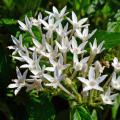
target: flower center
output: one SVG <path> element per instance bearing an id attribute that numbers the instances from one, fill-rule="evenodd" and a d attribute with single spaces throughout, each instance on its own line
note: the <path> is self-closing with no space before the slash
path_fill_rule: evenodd
<path id="1" fill-rule="evenodd" d="M 91 85 L 89 86 L 96 86 L 96 82 L 97 81 L 93 80 L 92 81 L 91 80 L 89 84 Z"/>

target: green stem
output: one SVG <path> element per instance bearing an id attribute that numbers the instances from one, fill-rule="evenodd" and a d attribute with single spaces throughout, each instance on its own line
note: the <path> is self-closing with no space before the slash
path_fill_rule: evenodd
<path id="1" fill-rule="evenodd" d="M 65 92 L 73 98 L 75 98 L 75 96 L 66 89 L 63 85 L 59 83 L 59 85 L 58 86 Z"/>
<path id="2" fill-rule="evenodd" d="M 66 52 L 64 53 L 63 54 L 64 60 L 64 64 L 68 63 L 67 62 L 67 52 Z"/>
<path id="3" fill-rule="evenodd" d="M 106 82 L 103 87 L 105 89 L 109 84 L 112 78 L 112 76 L 114 72 L 113 70 L 113 72 L 110 76 Z"/>
<path id="4" fill-rule="evenodd" d="M 70 80 L 74 79 L 77 74 L 77 71 L 74 71 L 70 79 L 72 79 Z"/>

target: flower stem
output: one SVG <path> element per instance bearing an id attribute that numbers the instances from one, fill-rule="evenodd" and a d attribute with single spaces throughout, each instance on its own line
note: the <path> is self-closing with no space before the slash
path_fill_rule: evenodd
<path id="1" fill-rule="evenodd" d="M 58 86 L 65 92 L 73 98 L 75 98 L 75 96 L 66 89 L 63 85 L 59 83 L 59 85 Z"/>
<path id="2" fill-rule="evenodd" d="M 64 54 L 63 52 L 64 60 L 64 64 L 66 64 L 67 60 L 67 52 L 65 52 Z"/>

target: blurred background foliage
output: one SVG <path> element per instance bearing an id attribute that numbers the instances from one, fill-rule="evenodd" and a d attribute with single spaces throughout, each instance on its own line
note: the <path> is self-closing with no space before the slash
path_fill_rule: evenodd
<path id="1" fill-rule="evenodd" d="M 8 89 L 7 87 L 10 82 L 12 78 L 16 78 L 15 68 L 16 64 L 20 64 L 12 60 L 11 55 L 11 51 L 7 50 L 7 46 L 12 44 L 11 35 L 17 36 L 21 32 L 18 26 L 17 21 L 18 19 L 24 21 L 25 14 L 29 17 L 34 16 L 32 17 L 37 17 L 38 13 L 41 12 L 45 15 L 44 10 L 52 10 L 53 5 L 60 9 L 67 5 L 68 12 L 74 10 L 79 18 L 87 17 L 89 18 L 90 28 L 92 30 L 96 28 L 98 29 L 97 33 L 93 36 L 99 40 L 103 40 L 106 42 L 105 47 L 107 48 L 105 52 L 101 59 L 111 62 L 114 56 L 120 57 L 120 0 L 0 0 L 0 120 L 54 120 L 52 119 L 59 120 L 69 120 L 69 107 L 67 102 L 62 98 L 58 96 L 51 97 L 50 93 L 40 93 L 37 95 L 34 93 L 25 93 L 24 89 L 16 96 L 13 95 L 13 91 Z M 118 97 L 116 104 L 111 108 L 107 108 L 102 112 L 106 111 L 103 117 L 105 120 L 109 119 L 114 120 L 120 120 L 120 116 L 119 112 L 120 108 L 120 97 Z M 75 120 L 79 119 L 79 115 L 78 111 L 84 108 L 80 108 L 74 111 Z M 97 118 L 96 111 L 93 111 L 92 116 L 92 120 L 99 120 L 100 116 Z M 29 42 L 29 38 L 26 38 L 28 42 Z"/>

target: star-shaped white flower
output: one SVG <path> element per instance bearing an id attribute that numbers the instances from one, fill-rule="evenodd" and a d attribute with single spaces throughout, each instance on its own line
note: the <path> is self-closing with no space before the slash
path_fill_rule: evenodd
<path id="1" fill-rule="evenodd" d="M 93 43 L 93 46 L 90 42 L 90 46 L 92 54 L 98 54 L 102 52 L 105 48 L 103 48 L 104 41 L 102 41 L 97 47 L 97 43 L 96 38 Z"/>
<path id="2" fill-rule="evenodd" d="M 68 37 L 64 37 L 63 39 L 62 37 L 61 44 L 59 42 L 55 41 L 57 46 L 58 46 L 59 50 L 63 53 L 67 53 L 69 51 L 70 47 L 70 40 L 69 42 Z"/>
<path id="3" fill-rule="evenodd" d="M 115 90 L 120 90 L 120 75 L 117 79 L 115 71 L 112 76 L 111 84 L 112 88 L 117 89 Z"/>
<path id="4" fill-rule="evenodd" d="M 59 70 L 62 74 L 62 71 L 68 67 L 68 64 L 64 64 L 63 61 L 63 57 L 61 53 L 59 56 L 59 58 L 57 62 L 55 60 L 51 59 L 49 59 L 49 60 L 53 67 L 46 67 L 45 70 L 50 71 L 54 71 L 56 67 L 60 69 Z"/>
<path id="5" fill-rule="evenodd" d="M 77 54 L 81 54 L 85 52 L 87 51 L 85 50 L 84 49 L 84 48 L 87 43 L 87 42 L 82 43 L 78 46 L 77 42 L 74 36 L 72 36 L 71 45 L 70 50 L 74 55 L 74 53 Z"/>
<path id="6" fill-rule="evenodd" d="M 59 12 L 55 6 L 53 6 L 53 12 L 45 11 L 45 12 L 51 16 L 55 17 L 57 19 L 55 20 L 64 19 L 62 18 L 68 14 L 69 13 L 65 13 L 66 11 L 67 6 L 66 8 L 66 6 Z"/>
<path id="7" fill-rule="evenodd" d="M 46 36 L 49 40 L 52 36 L 54 31 L 56 31 L 57 26 L 58 26 L 61 21 L 62 20 L 57 20 L 56 22 L 54 18 L 49 16 L 48 20 L 48 24 L 45 20 L 40 19 L 40 22 L 44 25 L 44 29 L 47 30 Z"/>
<path id="8" fill-rule="evenodd" d="M 89 58 L 90 57 L 86 57 L 84 58 L 80 61 L 79 62 L 78 55 L 74 53 L 73 58 L 73 66 L 76 71 L 81 71 L 86 72 L 87 68 L 87 62 Z"/>
<path id="9" fill-rule="evenodd" d="M 25 62 L 27 62 L 27 64 L 24 64 L 19 67 L 22 68 L 29 68 L 29 69 L 34 75 L 38 75 L 38 73 L 41 77 L 43 73 L 43 71 L 39 64 L 41 57 L 42 56 L 37 57 L 37 55 L 36 51 L 34 51 L 31 59 L 29 56 L 22 52 L 20 52 L 20 56 L 24 59 Z"/>
<path id="10" fill-rule="evenodd" d="M 41 51 L 41 55 L 42 55 L 50 59 L 53 59 L 57 57 L 58 55 L 59 57 L 58 48 L 56 45 L 54 48 L 49 44 L 47 42 L 45 43 L 46 49 L 48 51 Z"/>
<path id="11" fill-rule="evenodd" d="M 83 30 L 81 33 L 81 30 L 76 29 L 77 36 L 83 41 L 81 42 L 84 42 L 91 38 L 94 34 L 96 32 L 96 28 L 93 32 L 92 30 L 92 33 L 89 33 L 89 30 L 87 25 Z"/>
<path id="12" fill-rule="evenodd" d="M 114 68 L 116 72 L 120 71 L 120 61 L 119 63 L 118 58 L 115 57 L 113 60 L 112 65 Z"/>
<path id="13" fill-rule="evenodd" d="M 20 29 L 24 31 L 29 31 L 31 33 L 32 32 L 31 27 L 32 29 L 32 24 L 30 20 L 29 20 L 27 16 L 25 16 L 25 23 L 22 22 L 18 20 L 19 26 L 20 24 Z"/>
<path id="14" fill-rule="evenodd" d="M 68 21 L 73 25 L 73 29 L 76 30 L 77 29 L 81 29 L 81 27 L 85 27 L 89 25 L 87 24 L 84 25 L 84 22 L 85 24 L 88 18 L 84 18 L 78 21 L 78 19 L 75 13 L 72 11 L 72 21 L 71 19 L 67 17 Z"/>
<path id="15" fill-rule="evenodd" d="M 103 88 L 98 85 L 102 82 L 104 81 L 102 80 L 106 80 L 104 79 L 108 76 L 107 75 L 103 75 L 98 77 L 99 78 L 95 78 L 95 72 L 93 67 L 90 67 L 88 78 L 89 79 L 86 79 L 82 77 L 78 77 L 78 81 L 79 80 L 86 85 L 84 86 L 83 91 L 83 92 L 88 91 L 93 89 L 101 91 L 103 91 Z"/>
<path id="16" fill-rule="evenodd" d="M 50 76 L 52 75 L 47 74 L 43 74 L 43 77 L 49 81 L 51 83 L 47 83 L 44 85 L 48 86 L 52 86 L 53 88 L 57 88 L 59 86 L 60 82 L 63 78 L 64 77 L 60 74 L 62 73 L 60 72 L 58 67 L 55 67 L 54 73 L 54 77 Z"/>
<path id="17" fill-rule="evenodd" d="M 15 95 L 19 94 L 18 93 L 21 89 L 21 88 L 25 86 L 27 84 L 25 82 L 28 70 L 26 70 L 23 74 L 23 76 L 21 73 L 18 67 L 16 67 L 17 78 L 19 79 L 15 79 L 12 81 L 16 83 L 9 84 L 8 87 L 9 88 L 16 88 L 14 92 Z"/>
<path id="18" fill-rule="evenodd" d="M 112 94 L 111 96 L 111 91 L 110 87 L 109 87 L 105 94 L 101 94 L 101 99 L 102 97 L 103 104 L 107 104 L 111 105 L 115 102 L 113 102 L 117 96 L 119 94 Z"/>
<path id="19" fill-rule="evenodd" d="M 15 45 L 16 46 L 8 46 L 9 49 L 13 49 L 14 50 L 12 54 L 13 55 L 17 55 L 15 54 L 19 53 L 17 52 L 22 50 L 25 51 L 25 49 L 22 44 L 22 35 L 20 35 L 19 38 L 19 40 L 16 40 L 18 39 L 13 36 L 11 36 L 12 40 Z"/>
<path id="20" fill-rule="evenodd" d="M 71 31 L 72 30 L 67 31 L 68 29 L 68 22 L 64 27 L 63 29 L 63 27 L 61 23 L 60 23 L 58 27 L 57 29 L 56 27 L 56 31 L 60 37 L 66 37 Z"/>
<path id="21" fill-rule="evenodd" d="M 34 38 L 32 39 L 35 46 L 29 48 L 30 50 L 35 51 L 40 54 L 41 54 L 42 50 L 44 52 L 46 48 L 45 47 L 46 42 L 45 37 L 43 34 L 42 43 L 38 42 L 39 41 Z"/>
<path id="22" fill-rule="evenodd" d="M 41 19 L 46 20 L 48 19 L 48 16 L 44 18 L 42 18 L 42 14 L 40 12 L 38 15 L 38 19 L 36 19 L 32 17 L 30 19 L 30 23 L 31 21 L 32 25 L 39 27 L 41 26 L 41 22 L 40 21 Z"/>

